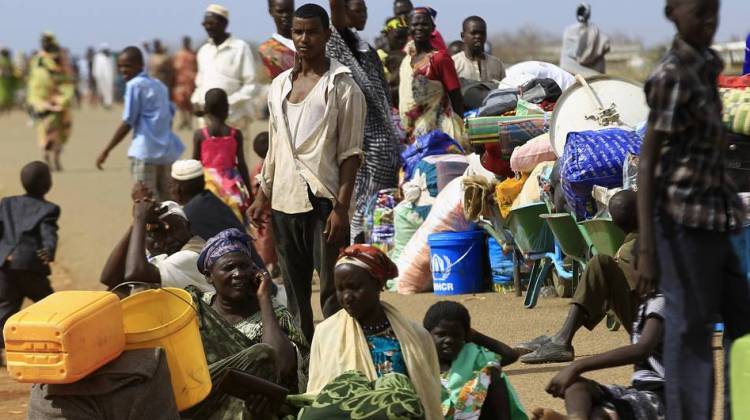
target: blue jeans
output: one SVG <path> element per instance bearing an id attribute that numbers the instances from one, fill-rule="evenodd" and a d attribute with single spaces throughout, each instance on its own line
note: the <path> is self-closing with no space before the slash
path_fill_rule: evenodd
<path id="1" fill-rule="evenodd" d="M 713 418 L 714 403 L 714 357 L 712 349 L 713 325 L 720 319 L 724 322 L 725 380 L 724 419 L 731 419 L 728 379 L 729 351 L 734 340 L 750 333 L 750 287 L 746 274 L 740 270 L 740 263 L 732 243 L 730 234 L 690 228 L 675 223 L 664 215 L 657 220 L 657 245 L 661 271 L 661 289 L 665 296 L 667 317 L 665 324 L 664 363 L 665 367 L 667 419 L 682 420 Z"/>

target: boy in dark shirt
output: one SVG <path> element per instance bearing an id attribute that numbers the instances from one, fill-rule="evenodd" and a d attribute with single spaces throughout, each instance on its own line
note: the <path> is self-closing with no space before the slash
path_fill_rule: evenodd
<path id="1" fill-rule="evenodd" d="M 650 111 L 647 133 L 641 150 L 638 207 L 641 240 L 638 253 L 639 289 L 642 295 L 659 288 L 663 291 L 666 301 L 664 365 L 666 370 L 666 403 L 668 419 L 704 419 L 713 417 L 714 357 L 712 350 L 713 323 L 721 318 L 725 324 L 724 349 L 729 350 L 733 340 L 750 332 L 750 290 L 730 241 L 730 235 L 741 227 L 744 211 L 735 188 L 725 169 L 724 151 L 726 147 L 721 117 L 721 103 L 715 84 L 724 65 L 717 53 L 710 49 L 718 24 L 719 0 L 667 0 L 665 13 L 679 30 L 672 47 L 647 82 L 645 89 Z M 729 390 L 726 386 L 724 416 L 730 417 Z"/>
<path id="2" fill-rule="evenodd" d="M 45 196 L 52 186 L 51 174 L 48 165 L 37 160 L 24 166 L 21 172 L 21 183 L 26 191 L 25 195 L 6 197 L 0 200 L 0 332 L 9 317 L 20 310 L 24 298 L 27 297 L 35 302 L 53 293 L 48 276 L 50 272 L 49 264 L 54 260 L 58 238 L 57 232 L 58 228 L 57 222 L 60 215 L 60 207 L 45 200 Z M 0 350 L 5 348 L 4 340 L 0 340 Z"/>

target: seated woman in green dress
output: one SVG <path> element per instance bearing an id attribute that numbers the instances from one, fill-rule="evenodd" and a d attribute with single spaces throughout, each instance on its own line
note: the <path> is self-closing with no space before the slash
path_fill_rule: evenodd
<path id="1" fill-rule="evenodd" d="M 441 419 L 439 369 L 437 353 L 430 334 L 419 325 L 408 320 L 394 307 L 380 300 L 380 294 L 387 280 L 397 277 L 397 267 L 381 250 L 368 245 L 353 245 L 343 251 L 335 268 L 334 278 L 337 298 L 343 309 L 320 324 L 316 329 L 311 349 L 309 378 L 306 397 L 313 403 L 304 409 L 299 418 L 310 420 L 348 418 L 409 419 Z"/>
<path id="2" fill-rule="evenodd" d="M 442 404 L 444 419 L 489 419 L 528 420 L 527 416 L 506 376 L 500 368 L 515 362 L 519 356 L 517 352 L 505 344 L 482 334 L 472 329 L 470 315 L 467 309 L 458 302 L 443 301 L 430 306 L 424 318 L 423 325 L 431 334 L 434 340 L 440 362 L 441 380 L 443 388 Z"/>
<path id="3" fill-rule="evenodd" d="M 217 382 L 228 369 L 235 368 L 286 387 L 292 392 L 305 390 L 309 346 L 291 314 L 282 306 L 277 304 L 272 297 L 272 282 L 261 261 L 254 261 L 252 257 L 250 237 L 245 233 L 233 228 L 221 232 L 207 242 L 198 259 L 198 269 L 215 288 L 216 292 L 201 293 L 197 288 L 188 288 L 198 305 L 201 336 L 214 388 L 205 400 L 186 414 L 193 419 L 232 419 L 247 418 L 250 414 L 243 401 L 229 396 L 218 391 Z"/>

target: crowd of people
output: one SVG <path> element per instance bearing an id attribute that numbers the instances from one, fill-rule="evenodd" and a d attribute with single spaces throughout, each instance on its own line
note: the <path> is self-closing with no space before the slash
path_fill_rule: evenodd
<path id="1" fill-rule="evenodd" d="M 504 80 L 506 65 L 487 50 L 487 22 L 477 15 L 464 19 L 459 41 L 446 46 L 434 9 L 396 0 L 374 47 L 360 36 L 369 21 L 366 0 L 330 0 L 330 13 L 315 3 L 296 6 L 294 0 L 268 0 L 268 10 L 277 31 L 258 48 L 263 67 L 257 72 L 252 47 L 229 32 L 230 11 L 216 3 L 208 6 L 201 22 L 209 40 L 193 53 L 190 38 L 183 38 L 182 49 L 171 58 L 161 43 L 121 48 L 115 57 L 106 44 L 74 63 L 53 34 L 43 33 L 40 50 L 29 60 L 25 100 L 38 128 L 43 160 L 25 165 L 20 176 L 26 195 L 4 198 L 0 205 L 0 320 L 4 324 L 26 297 L 37 301 L 52 293 L 48 277 L 56 253 L 59 207 L 44 198 L 52 186 L 51 170 L 62 170 L 60 156 L 72 129 L 71 111 L 78 93 L 96 91 L 97 103 L 111 108 L 118 77 L 124 82 L 122 120 L 95 161 L 101 170 L 114 149 L 132 132 L 128 154 L 133 182 L 132 221 L 104 264 L 100 283 L 118 293 L 136 293 L 141 286 L 186 288 L 193 296 L 209 371 L 214 385 L 232 368 L 285 387 L 291 394 L 281 407 L 270 404 L 270 395 L 259 392 L 243 402 L 216 385 L 201 403 L 180 414 L 170 402 L 157 412 L 132 391 L 149 383 L 129 380 L 128 372 L 114 371 L 109 401 L 73 383 L 66 391 L 35 384 L 29 406 L 31 418 L 95 418 L 112 400 L 130 407 L 112 418 L 279 418 L 290 415 L 305 419 L 353 418 L 470 419 L 709 418 L 713 411 L 713 359 L 710 324 L 721 318 L 725 322 L 724 349 L 750 331 L 750 288 L 729 239 L 746 222 L 745 210 L 727 176 L 718 143 L 722 128 L 715 80 L 722 66 L 710 46 L 717 27 L 719 0 L 666 0 L 665 14 L 678 28 L 674 44 L 645 86 L 650 113 L 641 156 L 639 191 L 620 191 L 608 202 L 612 221 L 628 235 L 615 256 L 598 255 L 589 260 L 560 331 L 513 346 L 475 330 L 468 309 L 452 300 L 435 303 L 417 323 L 380 298 L 387 282 L 399 275 L 397 266 L 380 248 L 364 243 L 368 201 L 381 190 L 399 187 L 402 149 L 437 129 L 471 150 L 462 122 L 467 106 L 462 88 L 472 83 Z M 560 67 L 575 74 L 603 73 L 610 41 L 590 20 L 591 8 L 584 4 L 577 9 L 578 23 L 566 30 Z M 525 363 L 571 362 L 546 385 L 547 393 L 565 400 L 566 414 L 542 408 L 527 411 L 502 368 L 519 360 Z M 630 345 L 576 360 L 572 340 L 580 327 L 595 328 L 613 310 L 632 339 Z M 252 148 L 264 161 L 250 172 L 243 149 L 259 96 L 267 97 L 268 130 L 252 139 Z M 604 385 L 582 377 L 586 372 L 634 364 L 632 384 Z M 13 68 L 9 51 L 0 54 L 0 105 L 6 110 L 20 76 Z M 179 128 L 194 128 L 192 159 L 181 159 L 186 148 L 173 129 L 175 119 Z M 323 322 L 314 326 L 312 294 L 314 272 L 318 276 Z M 730 419 L 731 401 L 726 387 L 723 413 Z"/>

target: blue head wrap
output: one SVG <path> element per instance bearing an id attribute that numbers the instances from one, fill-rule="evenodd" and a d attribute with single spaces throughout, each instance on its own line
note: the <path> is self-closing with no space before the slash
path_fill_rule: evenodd
<path id="1" fill-rule="evenodd" d="M 227 254 L 237 252 L 245 254 L 255 261 L 254 253 L 251 249 L 251 237 L 247 234 L 235 228 L 231 228 L 221 232 L 208 240 L 200 254 L 197 263 L 198 269 L 202 274 L 207 275 L 212 267 L 219 258 Z"/>

